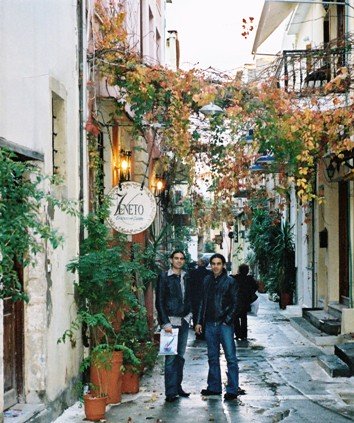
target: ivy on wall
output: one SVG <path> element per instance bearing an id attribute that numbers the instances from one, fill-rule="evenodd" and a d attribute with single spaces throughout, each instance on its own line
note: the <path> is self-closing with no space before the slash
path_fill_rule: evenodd
<path id="1" fill-rule="evenodd" d="M 70 214 L 75 214 L 75 205 L 68 202 L 59 201 L 45 190 L 46 182 L 55 183 L 55 179 L 46 178 L 42 174 L 41 170 L 32 163 L 25 161 L 19 161 L 17 156 L 4 148 L 0 148 L 0 272 L 1 287 L 0 292 L 0 299 L 11 297 L 14 301 L 19 300 L 29 301 L 17 268 L 36 264 L 36 254 L 44 251 L 47 241 L 55 248 L 62 242 L 63 238 L 45 217 L 44 211 L 49 207 L 58 207 Z"/>

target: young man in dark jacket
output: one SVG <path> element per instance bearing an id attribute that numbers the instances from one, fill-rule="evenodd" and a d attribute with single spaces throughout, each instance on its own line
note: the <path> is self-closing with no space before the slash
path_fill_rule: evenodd
<path id="1" fill-rule="evenodd" d="M 158 315 L 158 320 L 161 328 L 167 332 L 172 333 L 172 328 L 179 328 L 178 338 L 177 355 L 169 355 L 165 357 L 165 393 L 167 402 L 174 402 L 179 396 L 184 397 L 189 397 L 190 393 L 185 392 L 182 388 L 181 384 L 183 379 L 184 356 L 186 349 L 188 337 L 189 324 L 191 317 L 190 282 L 187 273 L 182 270 L 185 263 L 185 255 L 183 251 L 177 250 L 170 255 L 171 268 L 166 272 L 162 272 L 158 278 L 156 290 L 156 307 Z"/>
<path id="2" fill-rule="evenodd" d="M 234 400 L 244 391 L 239 389 L 239 376 L 234 337 L 233 317 L 236 310 L 237 298 L 237 289 L 234 278 L 228 276 L 225 267 L 226 260 L 223 255 L 216 253 L 210 259 L 211 268 L 213 274 L 204 278 L 204 289 L 202 302 L 200 306 L 198 317 L 198 321 L 195 329 L 196 333 L 201 333 L 204 327 L 205 337 L 207 344 L 209 368 L 207 383 L 207 389 L 202 389 L 201 394 L 205 396 L 214 395 L 220 395 L 222 391 L 221 373 L 220 366 L 220 345 L 222 345 L 227 363 L 227 381 L 226 392 L 224 396 L 224 400 Z"/>

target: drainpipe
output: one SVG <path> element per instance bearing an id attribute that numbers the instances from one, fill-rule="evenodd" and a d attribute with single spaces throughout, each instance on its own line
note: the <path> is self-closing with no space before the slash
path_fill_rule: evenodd
<path id="1" fill-rule="evenodd" d="M 352 241 L 351 218 L 351 188 L 353 184 L 350 180 L 347 187 L 348 191 L 347 195 L 348 201 L 347 210 L 348 216 L 347 220 L 348 224 L 347 229 L 348 233 L 347 237 L 348 241 L 348 246 L 349 276 L 349 307 L 353 309 L 353 279 L 353 267 L 352 256 L 353 258 L 352 249 Z M 347 50 L 347 33 L 349 36 L 349 4 L 350 0 L 346 0 L 344 5 L 345 25 L 345 61 L 345 66 L 349 66 L 349 53 Z M 347 90 L 345 98 L 346 106 L 350 105 L 349 104 L 349 90 Z"/>
<path id="2" fill-rule="evenodd" d="M 315 264 L 316 263 L 315 256 L 316 258 L 315 237 L 316 233 L 315 228 L 315 202 L 316 201 L 312 200 L 311 208 L 312 208 L 312 241 L 311 256 L 312 254 L 312 269 L 311 273 L 312 273 L 311 277 L 312 281 L 312 288 L 311 286 L 312 292 L 311 291 L 312 297 L 312 308 L 316 308 L 316 303 L 315 299 L 316 295 L 316 284 L 315 277 L 316 279 Z M 314 192 L 318 191 L 317 190 L 317 165 L 315 165 L 315 175 L 316 175 L 314 184 L 315 184 L 314 188 Z"/>
<path id="3" fill-rule="evenodd" d="M 78 35 L 78 49 L 79 71 L 78 79 L 79 99 L 79 192 L 80 214 L 83 214 L 84 208 L 83 204 L 84 178 L 84 117 L 83 113 L 84 101 L 84 87 L 83 83 L 84 75 L 84 42 L 83 33 L 84 29 L 83 27 L 85 12 L 85 0 L 78 0 L 77 3 Z M 84 230 L 80 218 L 79 239 L 79 249 L 81 245 L 84 238 Z"/>
<path id="4" fill-rule="evenodd" d="M 143 59 L 143 1 L 145 0 L 140 0 L 140 57 L 142 61 Z"/>

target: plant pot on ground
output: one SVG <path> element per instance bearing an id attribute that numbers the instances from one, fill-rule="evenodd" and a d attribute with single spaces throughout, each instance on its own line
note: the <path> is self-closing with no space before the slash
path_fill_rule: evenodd
<path id="1" fill-rule="evenodd" d="M 122 393 L 125 394 L 134 394 L 138 392 L 139 392 L 140 384 L 140 368 L 132 365 L 126 364 L 124 368 L 122 376 Z"/>
<path id="2" fill-rule="evenodd" d="M 108 396 L 104 395 L 100 397 L 94 395 L 90 393 L 86 393 L 83 398 L 85 415 L 87 420 L 94 421 L 99 421 L 105 418 L 105 413 L 107 401 L 107 397 Z"/>

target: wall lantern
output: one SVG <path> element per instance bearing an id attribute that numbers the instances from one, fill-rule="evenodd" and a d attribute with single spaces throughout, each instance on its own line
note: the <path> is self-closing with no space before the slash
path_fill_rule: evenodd
<path id="1" fill-rule="evenodd" d="M 206 116 L 210 116 L 219 115 L 224 113 L 224 110 L 220 107 L 212 102 L 208 104 L 201 107 L 200 112 Z"/>
<path id="2" fill-rule="evenodd" d="M 156 197 L 160 196 L 164 191 L 166 187 L 166 181 L 163 177 L 156 175 L 155 178 L 154 193 Z"/>
<path id="3" fill-rule="evenodd" d="M 348 169 L 353 172 L 354 166 L 354 153 L 353 149 L 348 151 L 344 151 L 337 155 L 331 153 L 327 153 L 323 158 L 325 165 L 325 173 L 329 180 L 333 182 L 345 179 L 348 174 Z"/>
<path id="4" fill-rule="evenodd" d="M 336 169 L 333 164 L 332 161 L 331 161 L 327 167 L 326 170 L 327 175 L 329 179 L 332 179 L 334 176 Z"/>
<path id="5" fill-rule="evenodd" d="M 123 150 L 123 148 L 120 152 L 120 157 L 118 169 L 119 171 L 119 183 L 123 182 L 130 181 L 131 177 L 131 158 L 132 152 L 128 150 Z"/>
<path id="6" fill-rule="evenodd" d="M 155 176 L 155 182 L 152 188 L 153 188 L 154 196 L 155 196 L 157 205 L 166 205 L 167 196 L 168 194 L 166 189 L 167 187 L 167 182 L 162 176 L 156 175 Z"/>

